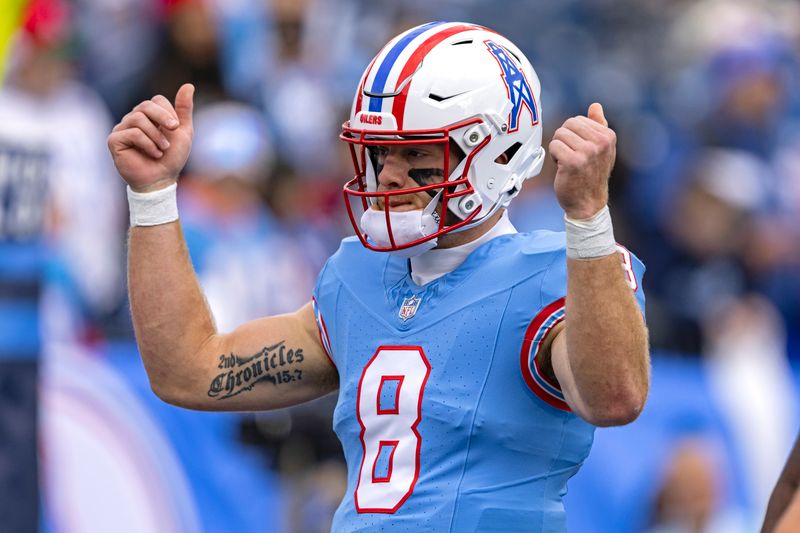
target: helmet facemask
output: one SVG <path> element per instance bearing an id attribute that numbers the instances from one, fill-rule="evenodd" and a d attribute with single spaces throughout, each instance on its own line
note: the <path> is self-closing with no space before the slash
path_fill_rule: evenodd
<path id="1" fill-rule="evenodd" d="M 462 228 L 471 223 L 481 213 L 481 206 L 473 203 L 468 215 L 462 219 L 453 215 L 452 206 L 475 194 L 468 178 L 471 161 L 489 140 L 488 137 L 455 165 L 451 153 L 451 149 L 462 150 L 453 140 L 451 134 L 482 121 L 477 118 L 440 130 L 400 131 L 387 131 L 376 134 L 350 128 L 349 123 L 345 123 L 340 138 L 348 142 L 355 170 L 355 176 L 345 185 L 344 194 L 348 215 L 363 245 L 371 250 L 399 252 L 405 250 L 411 251 L 402 255 L 413 255 L 426 243 L 425 249 L 432 248 L 439 236 Z M 399 146 L 438 145 L 444 147 L 441 166 L 422 168 L 411 168 L 407 173 L 416 186 L 397 189 L 379 190 L 379 177 L 382 170 L 381 151 Z M 413 234 L 419 231 L 411 241 L 402 237 L 409 234 L 409 227 L 400 228 L 396 225 L 412 223 L 409 216 L 391 208 L 404 198 L 422 193 L 431 198 L 419 214 L 421 227 L 410 229 Z M 386 227 L 371 235 L 360 223 L 367 217 L 376 219 L 374 212 L 378 212 Z"/>

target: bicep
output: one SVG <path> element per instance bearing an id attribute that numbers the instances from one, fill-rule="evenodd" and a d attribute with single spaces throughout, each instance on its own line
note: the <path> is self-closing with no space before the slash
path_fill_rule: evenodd
<path id="1" fill-rule="evenodd" d="M 185 388 L 192 395 L 174 403 L 195 409 L 233 411 L 266 410 L 290 406 L 325 395 L 338 387 L 338 373 L 325 353 L 317 331 L 312 305 L 309 303 L 294 313 L 264 318 L 247 323 L 228 334 L 212 336 L 204 343 L 196 356 L 199 360 L 190 386 Z"/>

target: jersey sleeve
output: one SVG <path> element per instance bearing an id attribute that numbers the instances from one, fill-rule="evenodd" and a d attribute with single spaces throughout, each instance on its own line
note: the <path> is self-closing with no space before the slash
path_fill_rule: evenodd
<path id="1" fill-rule="evenodd" d="M 328 261 L 319 274 L 312 296 L 312 304 L 320 340 L 326 355 L 335 368 L 337 367 L 331 341 L 330 331 L 335 331 L 330 327 L 335 325 L 330 321 L 335 320 L 335 302 L 337 295 L 337 285 L 330 279 L 331 275 L 329 266 L 330 260 Z"/>
<path id="2" fill-rule="evenodd" d="M 642 284 L 643 278 L 646 268 L 642 261 L 622 245 L 617 244 L 617 246 L 621 259 L 626 281 L 633 291 L 643 316 L 645 316 L 645 297 Z"/>
<path id="3" fill-rule="evenodd" d="M 566 316 L 565 304 L 567 284 L 566 252 L 562 249 L 555 254 L 542 277 L 538 305 L 539 310 L 526 329 L 521 355 L 521 365 L 524 379 L 531 390 L 541 399 L 552 406 L 565 411 L 571 411 L 557 382 L 543 371 L 538 357 L 551 332 Z M 643 263 L 621 245 L 617 245 L 622 266 L 628 284 L 634 292 L 637 302 L 643 315 L 645 311 L 645 301 L 642 280 L 645 270 Z"/>

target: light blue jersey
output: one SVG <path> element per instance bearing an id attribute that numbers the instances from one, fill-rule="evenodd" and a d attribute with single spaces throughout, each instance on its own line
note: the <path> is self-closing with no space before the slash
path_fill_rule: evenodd
<path id="1" fill-rule="evenodd" d="M 563 501 L 567 482 L 589 454 L 595 428 L 571 412 L 557 386 L 539 372 L 535 357 L 548 331 L 564 317 L 564 297 L 566 293 L 566 260 L 563 233 L 536 232 L 501 236 L 479 247 L 454 271 L 421 287 L 412 282 L 407 259 L 366 250 L 355 238 L 346 239 L 321 272 L 313 299 L 323 344 L 338 370 L 341 385 L 333 425 L 342 443 L 348 467 L 348 490 L 333 519 L 333 532 L 420 531 L 472 532 L 477 531 L 564 531 L 566 522 Z M 621 249 L 629 280 L 643 309 L 641 282 L 644 266 Z"/>

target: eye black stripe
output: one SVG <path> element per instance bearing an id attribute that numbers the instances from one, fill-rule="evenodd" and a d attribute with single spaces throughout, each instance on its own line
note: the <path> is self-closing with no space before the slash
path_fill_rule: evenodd
<path id="1" fill-rule="evenodd" d="M 430 179 L 433 177 L 444 178 L 444 174 L 443 169 L 435 168 L 429 168 L 425 169 L 409 169 L 408 176 L 420 186 L 428 185 L 434 182 Z M 430 189 L 426 191 L 432 198 L 436 196 L 437 191 L 433 189 Z"/>

